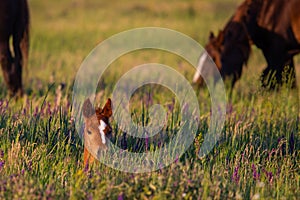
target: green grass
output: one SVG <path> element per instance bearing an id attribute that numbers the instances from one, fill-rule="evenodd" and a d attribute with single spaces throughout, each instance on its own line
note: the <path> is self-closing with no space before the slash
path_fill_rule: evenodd
<path id="1" fill-rule="evenodd" d="M 17 102 L 7 99 L 4 84 L 0 85 L 0 199 L 38 199 L 42 198 L 101 199 L 219 199 L 296 199 L 300 194 L 299 119 L 299 91 L 286 88 L 271 92 L 262 90 L 259 86 L 259 75 L 266 64 L 259 50 L 254 48 L 248 67 L 244 68 L 243 75 L 235 87 L 231 98 L 228 102 L 226 120 L 220 140 L 210 154 L 200 160 L 197 156 L 197 152 L 208 129 L 210 118 L 210 98 L 207 90 L 196 90 L 201 113 L 199 130 L 195 133 L 196 138 L 193 144 L 182 157 L 168 167 L 150 173 L 134 174 L 117 171 L 97 162 L 89 171 L 83 165 L 83 144 L 74 127 L 74 122 L 71 113 L 72 83 L 82 61 L 97 44 L 112 35 L 133 28 L 147 26 L 156 26 L 170 28 L 184 33 L 204 45 L 211 29 L 216 32 L 225 24 L 240 0 L 158 1 L 145 2 L 136 0 L 124 1 L 120 4 L 115 1 L 71 0 L 49 1 L 31 0 L 31 47 L 29 65 L 25 80 L 25 89 L 27 96 Z M 194 72 L 193 67 L 184 60 L 166 52 L 145 50 L 122 56 L 111 65 L 102 78 L 96 103 L 101 106 L 111 94 L 115 83 L 124 73 L 133 67 L 144 63 L 155 62 L 171 66 L 191 81 Z M 162 104 L 168 112 L 168 123 L 159 135 L 166 141 L 176 135 L 180 122 L 178 103 L 171 92 L 161 87 L 147 86 L 138 90 L 131 99 L 131 110 L 134 120 L 138 123 L 147 123 L 148 103 L 148 95 L 152 96 L 154 104 Z M 156 147 L 158 138 L 154 138 L 146 149 L 145 143 L 131 137 L 127 137 L 128 149 L 134 151 L 149 151 Z M 120 146 L 123 133 L 112 120 L 113 135 L 111 140 Z M 300 69 L 298 64 L 297 69 L 297 81 L 300 85 Z M 66 84 L 61 91 L 60 84 Z"/>

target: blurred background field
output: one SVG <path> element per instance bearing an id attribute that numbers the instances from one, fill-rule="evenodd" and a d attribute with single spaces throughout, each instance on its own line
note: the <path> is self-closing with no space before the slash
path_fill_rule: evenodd
<path id="1" fill-rule="evenodd" d="M 84 1 L 55 1 L 47 2 L 30 0 L 32 22 L 31 41 L 30 69 L 27 84 L 27 88 L 31 88 L 35 91 L 40 88 L 34 88 L 37 85 L 41 87 L 50 82 L 72 82 L 82 61 L 95 46 L 112 35 L 129 29 L 147 26 L 155 26 L 169 28 L 183 33 L 191 37 L 204 46 L 206 44 L 210 31 L 217 33 L 225 24 L 241 1 L 228 0 L 222 1 L 208 1 L 204 0 L 196 1 L 154 1 L 148 2 L 132 1 L 119 3 L 116 1 L 94 1 L 90 0 Z M 141 56 L 137 57 L 134 53 L 127 56 L 119 62 L 115 62 L 110 68 L 113 73 L 121 74 L 130 67 L 146 62 L 158 61 L 166 63 L 174 67 L 178 67 L 181 59 L 175 57 L 168 59 L 161 58 L 161 53 L 155 55 L 144 52 Z M 264 67 L 265 63 L 260 51 L 253 47 L 254 53 L 250 60 L 249 67 L 244 69 L 244 75 L 242 79 L 247 84 L 240 87 L 244 89 L 249 88 L 249 84 L 257 84 L 259 79 L 258 73 L 260 73 Z M 183 64 L 183 71 L 190 80 L 194 72 L 192 67 Z M 244 84 L 241 80 L 240 84 Z"/>
<path id="2" fill-rule="evenodd" d="M 272 92 L 263 91 L 259 85 L 259 76 L 265 66 L 265 61 L 260 51 L 255 46 L 247 66 L 243 70 L 243 74 L 233 91 L 232 97 L 228 100 L 226 121 L 221 140 L 206 158 L 199 159 L 196 153 L 207 131 L 210 115 L 210 98 L 207 90 L 195 88 L 199 102 L 201 114 L 201 123 L 194 143 L 185 154 L 170 166 L 148 174 L 134 174 L 119 172 L 98 163 L 92 169 L 86 170 L 82 164 L 83 145 L 74 127 L 71 111 L 72 85 L 78 69 L 83 60 L 96 45 L 112 35 L 129 29 L 150 26 L 169 28 L 186 34 L 204 46 L 207 41 L 210 31 L 219 32 L 242 0 L 185 0 L 149 1 L 127 0 L 122 1 L 72 0 L 29 0 L 31 19 L 30 57 L 27 71 L 24 75 L 24 80 L 26 97 L 17 102 L 7 99 L 4 83 L 0 85 L 0 199 L 22 198 L 26 199 L 37 198 L 108 199 L 225 199 L 229 198 L 240 199 L 298 199 L 300 189 L 299 168 L 300 164 L 299 153 L 299 89 L 292 90 L 287 88 Z M 191 82 L 195 69 L 183 59 L 169 53 L 152 50 L 144 50 L 122 56 L 113 63 L 100 81 L 96 105 L 102 105 L 110 95 L 117 80 L 127 71 L 137 65 L 153 62 L 169 65 L 186 77 Z M 174 95 L 159 87 L 146 86 L 144 90 L 140 89 L 131 100 L 133 112 L 137 122 L 143 123 L 147 114 L 148 95 L 152 96 L 153 102 L 164 105 L 169 115 L 167 129 L 175 131 L 179 126 L 178 111 Z M 119 145 L 122 134 L 117 125 L 112 121 L 114 131 L 113 141 Z M 300 84 L 300 56 L 295 58 L 298 87 Z M 127 143 L 136 142 L 131 137 Z M 140 149 L 146 148 L 143 142 Z"/>

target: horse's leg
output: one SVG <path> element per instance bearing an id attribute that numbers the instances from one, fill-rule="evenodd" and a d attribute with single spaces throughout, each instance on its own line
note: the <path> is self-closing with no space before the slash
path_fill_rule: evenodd
<path id="1" fill-rule="evenodd" d="M 272 88 L 274 88 L 276 83 L 277 84 L 281 85 L 285 84 L 290 87 L 293 88 L 297 87 L 296 86 L 296 77 L 294 63 L 293 58 L 290 54 L 289 56 L 286 52 L 286 55 L 282 57 L 283 59 L 284 60 L 278 59 L 277 58 L 276 63 L 272 63 L 270 72 L 274 74 L 275 82 L 273 86 L 272 84 Z"/>
<path id="2" fill-rule="evenodd" d="M 274 46 L 269 47 L 265 50 L 263 50 L 263 53 L 268 65 L 264 70 L 261 76 L 261 78 L 262 86 L 271 89 L 275 89 L 277 85 L 282 85 L 282 73 L 284 70 L 285 64 L 290 64 L 286 61 L 289 60 L 287 53 L 284 51 L 285 47 L 283 42 L 276 40 L 271 44 Z"/>
<path id="3" fill-rule="evenodd" d="M 13 59 L 9 48 L 9 44 L 8 39 L 6 40 L 4 39 L 0 41 L 0 60 L 1 66 L 3 73 L 4 80 L 9 90 L 9 94 L 12 95 L 13 91 L 11 85 L 11 68 L 13 61 Z"/>
<path id="4" fill-rule="evenodd" d="M 270 67 L 270 65 L 267 66 L 264 70 L 261 77 L 262 86 L 264 87 L 268 87 L 271 89 L 273 89 L 278 85 L 288 84 L 291 88 L 295 88 L 296 86 L 296 77 L 294 64 L 293 59 L 291 59 L 285 64 L 277 65 L 277 69 L 276 67 Z"/>
<path id="5" fill-rule="evenodd" d="M 5 41 L 0 41 L 0 61 L 3 73 L 4 79 L 9 91 L 9 95 L 11 96 L 18 95 L 16 96 L 21 96 L 23 92 L 22 87 L 22 65 L 21 67 L 22 60 L 22 56 L 20 47 L 19 40 L 14 40 L 13 42 L 15 58 L 13 58 L 10 50 L 9 45 L 8 39 Z"/>
<path id="6" fill-rule="evenodd" d="M 270 40 L 268 45 L 262 46 L 263 53 L 265 57 L 268 64 L 267 68 L 263 72 L 261 78 L 263 88 L 264 87 L 268 87 L 274 89 L 277 85 L 290 84 L 291 87 L 296 87 L 296 82 L 295 69 L 293 60 L 293 56 L 288 53 L 287 50 L 286 41 L 279 37 L 273 36 Z"/>
<path id="7" fill-rule="evenodd" d="M 13 93 L 18 96 L 22 96 L 23 95 L 22 80 L 22 53 L 20 45 L 21 43 L 21 37 L 19 34 L 19 32 L 16 32 L 13 36 L 13 47 L 15 56 L 14 61 L 14 63 L 12 67 L 11 79 L 15 80 L 12 82 Z"/>

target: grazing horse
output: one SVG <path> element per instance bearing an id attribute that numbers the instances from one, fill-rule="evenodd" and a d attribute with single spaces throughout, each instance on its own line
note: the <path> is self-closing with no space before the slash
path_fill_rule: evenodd
<path id="1" fill-rule="evenodd" d="M 200 57 L 197 71 L 193 79 L 193 83 L 203 84 L 203 78 L 199 75 L 205 71 L 211 58 L 216 64 L 223 78 L 231 77 L 231 86 L 233 87 L 235 83 L 240 77 L 242 73 L 242 67 L 247 63 L 251 50 L 251 44 L 254 44 L 261 49 L 267 62 L 267 66 L 261 75 L 262 86 L 267 87 L 274 88 L 276 84 L 291 83 L 292 87 L 296 87 L 296 80 L 293 56 L 300 52 L 300 15 L 298 11 L 300 4 L 300 0 L 246 0 L 240 5 L 223 30 L 219 32 L 217 38 L 211 33 L 208 43 L 205 48 L 207 53 L 205 53 Z"/>
<path id="2" fill-rule="evenodd" d="M 111 99 L 108 99 L 103 109 L 99 108 L 95 110 L 94 109 L 89 99 L 84 102 L 82 110 L 84 119 L 85 128 L 84 126 L 84 166 L 86 166 L 93 163 L 95 158 L 102 151 L 107 150 L 106 135 L 111 133 L 112 129 L 109 123 L 109 119 L 112 115 Z"/>
<path id="3" fill-rule="evenodd" d="M 1 0 L 0 3 L 0 63 L 2 68 L 4 79 L 9 91 L 10 96 L 20 96 L 23 94 L 22 83 L 22 66 L 27 64 L 28 53 L 29 43 L 29 11 L 28 7 L 27 0 Z M 12 38 L 12 49 L 10 46 L 10 38 Z"/>

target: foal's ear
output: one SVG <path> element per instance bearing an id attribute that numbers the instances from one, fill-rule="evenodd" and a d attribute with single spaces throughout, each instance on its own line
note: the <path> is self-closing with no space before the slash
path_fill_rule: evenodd
<path id="1" fill-rule="evenodd" d="M 213 32 L 211 30 L 210 33 L 209 40 L 211 40 L 215 38 L 215 36 Z"/>
<path id="2" fill-rule="evenodd" d="M 102 110 L 102 114 L 107 117 L 108 117 L 108 118 L 112 116 L 112 111 L 111 100 L 109 97 L 105 105 Z"/>
<path id="3" fill-rule="evenodd" d="M 94 108 L 91 102 L 90 101 L 89 97 L 88 99 L 86 99 L 82 107 L 83 116 L 86 118 L 88 118 L 92 116 L 95 112 Z"/>

